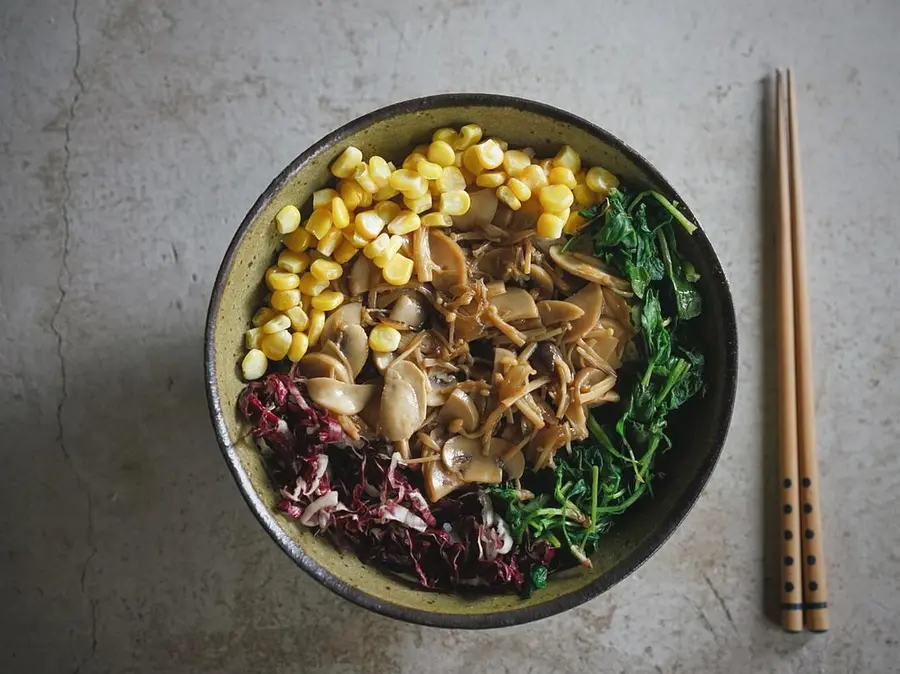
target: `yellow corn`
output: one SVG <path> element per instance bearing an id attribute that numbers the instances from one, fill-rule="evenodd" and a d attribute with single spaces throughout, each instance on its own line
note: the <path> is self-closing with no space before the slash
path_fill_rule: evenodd
<path id="1" fill-rule="evenodd" d="M 386 160 L 381 157 L 376 155 L 371 157 L 368 163 L 368 173 L 370 177 L 374 182 L 378 188 L 382 188 L 388 185 L 391 170 Z"/>
<path id="2" fill-rule="evenodd" d="M 331 311 L 337 308 L 343 303 L 345 298 L 344 294 L 338 291 L 327 290 L 312 298 L 311 303 L 313 310 Z"/>
<path id="3" fill-rule="evenodd" d="M 373 196 L 375 201 L 379 202 L 384 201 L 391 199 L 398 194 L 398 190 L 392 187 L 389 184 L 385 186 L 380 188 Z"/>
<path id="4" fill-rule="evenodd" d="M 420 175 L 418 179 L 410 189 L 401 191 L 404 197 L 408 197 L 414 199 L 422 197 L 429 193 L 429 181 Z"/>
<path id="5" fill-rule="evenodd" d="M 389 180 L 391 187 L 401 192 L 414 191 L 421 187 L 421 183 L 424 179 L 417 173 L 413 170 L 403 168 L 392 172 Z"/>
<path id="6" fill-rule="evenodd" d="M 565 223 L 561 218 L 551 213 L 544 212 L 539 218 L 537 222 L 537 236 L 548 239 L 558 239 L 562 234 Z"/>
<path id="7" fill-rule="evenodd" d="M 516 211 L 520 209 L 522 205 L 521 201 L 516 196 L 511 189 L 511 188 L 505 185 L 502 185 L 496 189 L 495 194 L 500 201 L 508 206 L 511 210 Z"/>
<path id="8" fill-rule="evenodd" d="M 438 189 L 441 193 L 458 190 L 465 190 L 466 186 L 466 181 L 460 169 L 454 166 L 443 167 L 441 176 L 436 181 Z"/>
<path id="9" fill-rule="evenodd" d="M 281 360 L 286 356 L 291 344 L 291 336 L 288 330 L 282 330 L 275 333 L 265 335 L 261 341 L 260 349 L 269 360 L 277 361 Z"/>
<path id="10" fill-rule="evenodd" d="M 258 379 L 264 376 L 268 366 L 268 362 L 264 353 L 259 348 L 253 348 L 247 353 L 242 361 L 242 372 L 244 379 L 249 381 Z"/>
<path id="11" fill-rule="evenodd" d="M 495 169 L 502 164 L 504 156 L 504 152 L 499 143 L 494 139 L 489 139 L 474 146 L 475 150 L 475 155 L 478 162 L 484 170 L 490 170 Z"/>
<path id="12" fill-rule="evenodd" d="M 418 214 L 411 210 L 409 211 L 401 211 L 396 217 L 388 226 L 388 232 L 395 235 L 403 235 L 417 230 L 421 225 L 421 220 Z M 427 195 L 430 208 L 430 195 Z"/>
<path id="13" fill-rule="evenodd" d="M 391 201 L 379 202 L 374 208 L 374 211 L 385 224 L 389 224 L 402 210 L 398 203 Z"/>
<path id="14" fill-rule="evenodd" d="M 277 261 L 278 266 L 282 269 L 293 274 L 301 274 L 307 269 L 310 263 L 310 257 L 306 252 L 296 253 L 290 250 L 284 250 L 279 255 Z"/>
<path id="15" fill-rule="evenodd" d="M 453 166 L 459 168 L 463 168 L 463 163 L 464 151 L 455 151 L 454 155 L 454 159 Z"/>
<path id="16" fill-rule="evenodd" d="M 361 187 L 359 189 L 361 190 L 360 195 L 359 207 L 364 208 L 368 208 L 372 204 L 374 199 L 374 195 L 366 191 Z"/>
<path id="17" fill-rule="evenodd" d="M 392 235 L 385 249 L 373 259 L 374 264 L 380 268 L 384 268 L 399 252 L 405 242 L 405 238 L 400 235 Z"/>
<path id="18" fill-rule="evenodd" d="M 529 200 L 532 195 L 531 189 L 523 182 L 517 178 L 510 178 L 507 184 L 514 195 L 522 202 Z"/>
<path id="19" fill-rule="evenodd" d="M 566 208 L 559 211 L 547 211 L 563 220 L 564 223 L 567 222 L 571 214 L 571 208 Z"/>
<path id="20" fill-rule="evenodd" d="M 312 264 L 310 268 L 310 273 L 316 278 L 321 281 L 330 281 L 340 278 L 343 272 L 341 265 L 333 261 L 325 259 L 317 259 Z"/>
<path id="21" fill-rule="evenodd" d="M 476 184 L 481 187 L 490 188 L 497 188 L 505 183 L 507 176 L 504 172 L 500 171 L 483 172 L 476 177 Z"/>
<path id="22" fill-rule="evenodd" d="M 334 189 L 330 188 L 325 188 L 314 191 L 313 196 L 313 209 L 315 210 L 329 205 L 334 198 L 338 196 L 338 192 Z"/>
<path id="23" fill-rule="evenodd" d="M 383 268 L 383 275 L 385 280 L 389 283 L 396 286 L 402 286 L 409 282 L 411 277 L 414 265 L 412 260 L 399 253 Z"/>
<path id="24" fill-rule="evenodd" d="M 268 268 L 264 275 L 265 281 L 268 288 L 273 291 L 278 290 L 287 290 L 295 288 L 299 285 L 299 277 L 293 273 L 287 272 L 276 266 Z"/>
<path id="25" fill-rule="evenodd" d="M 353 176 L 363 159 L 362 151 L 350 145 L 335 161 L 330 168 L 333 175 L 339 178 L 347 178 Z"/>
<path id="26" fill-rule="evenodd" d="M 354 178 L 358 185 L 366 192 L 373 195 L 379 188 L 379 187 L 369 174 L 367 166 L 365 164 L 361 164 L 354 175 Z"/>
<path id="27" fill-rule="evenodd" d="M 542 168 L 545 174 L 549 176 L 550 172 L 554 166 L 552 157 L 547 159 L 537 160 L 535 163 Z"/>
<path id="28" fill-rule="evenodd" d="M 418 145 L 413 149 L 413 153 L 420 154 L 424 156 L 427 155 L 429 144 L 425 143 L 427 144 L 422 144 Z"/>
<path id="29" fill-rule="evenodd" d="M 434 197 L 439 197 L 441 193 L 440 186 L 439 188 L 438 180 L 429 180 L 428 183 L 429 193 Z"/>
<path id="30" fill-rule="evenodd" d="M 554 184 L 564 185 L 573 190 L 577 184 L 574 173 L 567 166 L 554 166 L 551 170 L 548 177 L 549 183 Z"/>
<path id="31" fill-rule="evenodd" d="M 467 148 L 463 153 L 463 169 L 468 170 L 471 174 L 476 175 L 483 172 L 484 168 L 479 160 L 475 146 Z"/>
<path id="32" fill-rule="evenodd" d="M 526 147 L 521 150 L 521 152 L 529 158 L 529 161 L 533 161 L 535 154 L 536 154 L 534 148 L 530 147 Z"/>
<path id="33" fill-rule="evenodd" d="M 332 256 L 335 261 L 341 265 L 345 264 L 353 258 L 358 251 L 358 250 L 348 239 L 344 238 L 339 244 Z"/>
<path id="34" fill-rule="evenodd" d="M 576 202 L 585 206 L 593 205 L 601 200 L 601 195 L 591 189 L 585 184 L 578 184 L 573 190 L 573 195 Z"/>
<path id="35" fill-rule="evenodd" d="M 327 257 L 332 255 L 341 241 L 342 237 L 341 230 L 336 227 L 332 227 L 329 231 L 319 242 L 316 249 L 318 251 L 323 255 Z"/>
<path id="36" fill-rule="evenodd" d="M 333 226 L 339 229 L 343 229 L 349 225 L 350 221 L 350 213 L 345 203 L 340 197 L 337 197 L 332 200 L 331 204 L 332 218 Z"/>
<path id="37" fill-rule="evenodd" d="M 450 142 L 442 140 L 436 140 L 428 147 L 427 157 L 428 161 L 437 164 L 442 167 L 453 166 L 456 156 Z"/>
<path id="38" fill-rule="evenodd" d="M 339 194 L 348 209 L 352 211 L 359 207 L 365 193 L 363 189 L 353 180 L 341 180 L 338 185 Z"/>
<path id="39" fill-rule="evenodd" d="M 316 296 L 326 289 L 329 285 L 329 281 L 322 281 L 318 279 L 309 272 L 307 272 L 301 277 L 300 282 L 299 289 L 304 295 L 312 297 Z"/>
<path id="40" fill-rule="evenodd" d="M 264 334 L 261 327 L 255 327 L 245 331 L 245 348 L 250 349 L 258 349 Z"/>
<path id="41" fill-rule="evenodd" d="M 292 362 L 298 362 L 304 357 L 309 347 L 309 339 L 307 335 L 302 332 L 296 332 L 291 335 L 291 344 L 287 353 L 288 359 Z"/>
<path id="42" fill-rule="evenodd" d="M 353 228 L 348 228 L 343 231 L 343 235 L 346 241 L 348 241 L 354 248 L 359 249 L 363 248 L 368 244 L 369 240 L 363 237 Z"/>
<path id="43" fill-rule="evenodd" d="M 441 213 L 452 216 L 459 216 L 464 214 L 469 210 L 471 203 L 470 197 L 467 192 L 460 190 L 454 190 L 442 194 L 440 200 L 440 205 L 439 209 Z"/>
<path id="44" fill-rule="evenodd" d="M 482 138 L 483 132 L 480 126 L 473 124 L 469 124 L 462 127 L 459 133 L 459 137 L 453 145 L 455 150 L 465 150 L 479 142 Z"/>
<path id="45" fill-rule="evenodd" d="M 602 167 L 593 167 L 586 173 L 585 183 L 591 190 L 605 197 L 611 189 L 618 186 L 619 182 L 616 176 Z"/>
<path id="46" fill-rule="evenodd" d="M 458 139 L 459 135 L 457 131 L 448 127 L 442 127 L 435 131 L 432 136 L 432 141 L 435 142 L 439 141 L 444 142 L 451 146 Z"/>
<path id="47" fill-rule="evenodd" d="M 278 290 L 273 292 L 269 303 L 272 308 L 278 311 L 283 312 L 288 310 L 300 304 L 301 298 L 301 290 L 297 289 L 291 289 L 287 290 Z"/>
<path id="48" fill-rule="evenodd" d="M 277 231 L 282 235 L 290 233 L 298 229 L 301 220 L 300 213 L 296 206 L 292 205 L 287 205 L 278 212 L 275 218 Z"/>
<path id="49" fill-rule="evenodd" d="M 403 197 L 404 205 L 414 214 L 419 214 L 427 211 L 431 209 L 433 204 L 432 194 L 429 192 L 418 198 Z"/>
<path id="50" fill-rule="evenodd" d="M 307 332 L 310 347 L 315 346 L 318 342 L 323 330 L 325 321 L 325 316 L 324 311 L 316 309 L 310 310 L 309 319 L 309 326 Z"/>
<path id="51" fill-rule="evenodd" d="M 304 312 L 308 314 L 310 310 L 310 305 L 311 297 L 307 295 L 301 295 L 301 302 L 299 306 L 303 308 Z"/>
<path id="52" fill-rule="evenodd" d="M 434 163 L 426 159 L 419 161 L 415 167 L 417 172 L 423 177 L 429 180 L 435 180 L 441 176 L 442 170 L 442 166 L 436 163 Z"/>
<path id="53" fill-rule="evenodd" d="M 564 226 L 564 233 L 569 234 L 576 234 L 588 222 L 576 212 L 571 212 Z"/>
<path id="54" fill-rule="evenodd" d="M 355 218 L 355 231 L 359 236 L 368 241 L 372 240 L 377 237 L 384 227 L 385 223 L 379 216 L 375 210 L 369 210 L 357 214 Z"/>
<path id="55" fill-rule="evenodd" d="M 425 153 L 421 153 L 417 151 L 414 151 L 406 157 L 402 163 L 401 168 L 407 170 L 415 172 L 419 161 L 426 160 L 427 162 L 427 157 Z"/>
<path id="56" fill-rule="evenodd" d="M 527 154 L 519 150 L 509 150 L 504 153 L 503 164 L 504 169 L 507 174 L 512 177 L 517 177 L 522 170 L 531 164 L 531 161 Z"/>
<path id="57" fill-rule="evenodd" d="M 389 353 L 394 351 L 399 347 L 401 336 L 399 331 L 392 327 L 382 324 L 377 324 L 372 330 L 369 336 L 369 346 L 373 351 L 381 353 Z"/>
<path id="58" fill-rule="evenodd" d="M 430 227 L 447 228 L 452 227 L 453 222 L 450 216 L 439 212 L 431 212 L 433 213 L 428 213 L 421 217 L 422 226 L 430 228 Z"/>
<path id="59" fill-rule="evenodd" d="M 489 139 L 494 141 L 501 149 L 504 153 L 508 150 L 509 145 L 507 141 L 497 137 L 493 137 Z"/>
<path id="60" fill-rule="evenodd" d="M 383 253 L 387 248 L 390 241 L 390 236 L 386 233 L 382 233 L 363 248 L 363 253 L 369 260 L 373 259 Z"/>
<path id="61" fill-rule="evenodd" d="M 548 211 L 561 211 L 571 206 L 574 201 L 573 191 L 564 185 L 549 185 L 542 188 L 539 193 L 539 199 L 543 208 Z"/>
<path id="62" fill-rule="evenodd" d="M 578 173 L 581 169 L 581 161 L 580 157 L 576 151 L 568 145 L 563 145 L 552 161 L 553 166 L 562 166 L 570 169 L 573 174 Z"/>
<path id="63" fill-rule="evenodd" d="M 300 253 L 308 249 L 312 243 L 313 239 L 313 235 L 306 229 L 299 229 L 283 237 L 282 241 L 287 248 L 296 253 Z"/>
<path id="64" fill-rule="evenodd" d="M 265 334 L 272 334 L 291 327 L 291 320 L 286 314 L 279 314 L 260 327 L 260 329 Z"/>
<path id="65" fill-rule="evenodd" d="M 301 305 L 288 310 L 285 314 L 290 320 L 291 327 L 296 331 L 300 331 L 305 330 L 308 326 L 309 320 L 305 309 Z"/>
<path id="66" fill-rule="evenodd" d="M 586 172 L 582 170 L 581 172 L 575 173 L 576 184 L 580 185 L 585 183 L 586 173 Z"/>
<path id="67" fill-rule="evenodd" d="M 254 315 L 251 320 L 251 322 L 255 327 L 259 327 L 267 322 L 276 316 L 277 312 L 271 308 L 266 306 L 267 307 L 261 307 Z"/>
<path id="68" fill-rule="evenodd" d="M 550 183 L 544 170 L 538 164 L 531 164 L 523 169 L 517 177 L 530 188 L 532 192 L 536 192 Z"/>
<path id="69" fill-rule="evenodd" d="M 330 209 L 320 209 L 313 212 L 306 224 L 306 229 L 314 235 L 320 241 L 328 232 L 332 226 L 332 215 Z"/>

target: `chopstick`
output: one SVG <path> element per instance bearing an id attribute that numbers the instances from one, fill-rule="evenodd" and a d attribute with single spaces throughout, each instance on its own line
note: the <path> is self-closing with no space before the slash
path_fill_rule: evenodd
<path id="1" fill-rule="evenodd" d="M 825 632 L 829 626 L 825 564 L 821 526 L 818 473 L 816 450 L 808 289 L 806 268 L 802 186 L 796 113 L 796 100 L 792 72 L 787 70 L 786 86 L 780 70 L 776 75 L 777 100 L 776 104 L 779 176 L 778 260 L 779 330 L 780 444 L 782 532 L 782 625 L 786 631 L 797 632 L 804 626 L 812 632 Z"/>

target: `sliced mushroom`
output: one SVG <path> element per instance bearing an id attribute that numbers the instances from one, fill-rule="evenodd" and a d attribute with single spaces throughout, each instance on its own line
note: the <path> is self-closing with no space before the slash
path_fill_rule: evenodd
<path id="1" fill-rule="evenodd" d="M 501 318 L 507 322 L 525 319 L 538 318 L 539 314 L 534 298 L 525 289 L 513 287 L 508 288 L 506 292 L 491 299 L 489 303 L 496 307 Z"/>
<path id="2" fill-rule="evenodd" d="M 514 480 L 521 478 L 524 473 L 525 467 L 525 461 L 524 456 L 521 451 L 516 451 L 513 455 L 503 460 L 503 467 L 509 478 Z"/>
<path id="3" fill-rule="evenodd" d="M 477 428 L 479 420 L 479 415 L 475 405 L 469 395 L 459 389 L 455 389 L 449 396 L 441 408 L 437 418 L 438 423 L 446 425 L 455 420 L 461 420 L 463 430 L 470 433 Z"/>
<path id="4" fill-rule="evenodd" d="M 428 379 L 429 387 L 427 397 L 427 407 L 434 407 L 443 406 L 457 384 L 457 380 L 450 373 L 440 372 L 436 372 L 432 370 L 429 374 Z"/>
<path id="5" fill-rule="evenodd" d="M 490 299 L 503 294 L 507 291 L 505 283 L 503 280 L 496 280 L 486 283 L 485 285 L 487 292 L 487 298 Z"/>
<path id="6" fill-rule="evenodd" d="M 352 415 L 360 413 L 374 394 L 376 387 L 366 384 L 350 384 L 330 378 L 318 377 L 307 380 L 307 391 L 314 402 L 337 414 Z"/>
<path id="7" fill-rule="evenodd" d="M 470 193 L 470 206 L 467 212 L 460 216 L 453 216 L 454 228 L 460 231 L 467 231 L 479 226 L 491 223 L 497 210 L 499 201 L 493 189 L 484 189 Z"/>
<path id="8" fill-rule="evenodd" d="M 391 352 L 387 353 L 383 352 L 376 352 L 374 351 L 371 353 L 372 361 L 379 373 L 383 375 L 394 359 L 397 355 L 397 352 Z"/>
<path id="9" fill-rule="evenodd" d="M 426 492 L 430 501 L 434 503 L 467 483 L 458 476 L 449 472 L 445 469 L 441 461 L 431 461 L 426 463 L 423 470 Z"/>
<path id="10" fill-rule="evenodd" d="M 459 245 L 443 232 L 435 228 L 430 228 L 429 234 L 432 259 L 441 270 L 434 270 L 433 277 L 433 286 L 439 290 L 448 290 L 456 285 L 465 284 L 468 277 L 465 255 Z"/>
<path id="11" fill-rule="evenodd" d="M 553 296 L 554 290 L 554 282 L 552 277 L 546 269 L 540 265 L 532 264 L 530 278 L 537 283 L 539 290 L 539 295 L 543 298 L 549 298 Z"/>
<path id="12" fill-rule="evenodd" d="M 566 434 L 563 425 L 549 425 L 537 432 L 531 443 L 529 448 L 533 458 L 533 467 L 535 471 L 540 470 L 548 466 L 555 452 L 566 443 Z"/>
<path id="13" fill-rule="evenodd" d="M 369 354 L 368 337 L 364 328 L 360 325 L 346 325 L 339 335 L 338 344 L 341 351 L 344 355 L 351 368 L 351 373 L 354 379 L 358 376 L 365 364 Z"/>
<path id="14" fill-rule="evenodd" d="M 350 302 L 342 305 L 331 312 L 325 322 L 320 340 L 323 344 L 329 341 L 338 341 L 339 334 L 344 327 L 350 325 L 361 325 L 362 305 L 358 302 Z"/>
<path id="15" fill-rule="evenodd" d="M 518 264 L 518 248 L 509 246 L 493 247 L 482 255 L 477 261 L 476 268 L 491 278 L 497 280 L 502 280 L 509 279 L 516 271 Z"/>
<path id="16" fill-rule="evenodd" d="M 416 297 L 412 297 L 409 295 L 401 295 L 394 303 L 391 309 L 390 319 L 404 324 L 412 329 L 416 329 L 420 327 L 426 318 L 425 308 L 421 301 Z"/>
<path id="17" fill-rule="evenodd" d="M 424 373 L 407 359 L 393 364 L 385 370 L 379 422 L 381 434 L 390 441 L 407 440 L 423 423 L 426 415 L 427 383 Z"/>
<path id="18" fill-rule="evenodd" d="M 364 255 L 357 255 L 347 279 L 348 289 L 352 297 L 357 297 L 369 291 L 373 286 L 373 280 L 378 269 L 371 260 Z"/>
<path id="19" fill-rule="evenodd" d="M 631 292 L 630 284 L 625 280 L 614 275 L 610 269 L 597 259 L 583 254 L 562 252 L 562 246 L 554 245 L 549 248 L 549 255 L 559 267 L 568 272 L 583 279 L 625 292 Z"/>
<path id="20" fill-rule="evenodd" d="M 502 479 L 502 472 L 496 460 L 481 453 L 481 443 L 479 439 L 473 439 L 458 435 L 451 438 L 445 442 L 442 451 L 442 462 L 447 469 L 460 475 L 466 483 L 498 484 Z"/>
<path id="21" fill-rule="evenodd" d="M 600 285 L 591 283 L 586 286 L 570 297 L 567 301 L 583 309 L 584 315 L 572 322 L 570 329 L 565 335 L 563 339 L 565 343 L 576 341 L 581 338 L 596 326 L 604 307 L 604 296 Z"/>
<path id="22" fill-rule="evenodd" d="M 564 322 L 571 322 L 583 316 L 585 312 L 583 308 L 570 302 L 557 300 L 544 300 L 537 303 L 537 308 L 542 324 L 549 327 Z"/>
<path id="23" fill-rule="evenodd" d="M 617 293 L 604 288 L 604 298 L 605 304 L 604 313 L 610 316 L 616 320 L 624 324 L 629 324 L 630 320 L 630 308 L 626 299 Z"/>
<path id="24" fill-rule="evenodd" d="M 353 380 L 345 365 L 337 358 L 333 355 L 321 352 L 315 352 L 306 355 L 295 367 L 298 374 L 309 379 L 318 378 L 330 378 L 342 382 L 350 384 Z"/>

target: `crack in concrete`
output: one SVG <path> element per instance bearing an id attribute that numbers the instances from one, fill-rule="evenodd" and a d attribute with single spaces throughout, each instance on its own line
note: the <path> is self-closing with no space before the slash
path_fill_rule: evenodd
<path id="1" fill-rule="evenodd" d="M 718 601 L 726 616 L 728 621 L 737 634 L 739 633 L 730 611 L 721 595 L 708 576 L 704 571 L 700 573 Z"/>

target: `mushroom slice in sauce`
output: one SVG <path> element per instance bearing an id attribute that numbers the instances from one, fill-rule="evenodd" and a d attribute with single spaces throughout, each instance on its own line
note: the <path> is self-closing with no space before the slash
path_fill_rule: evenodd
<path id="1" fill-rule="evenodd" d="M 479 417 L 478 411 L 469 395 L 459 389 L 455 389 L 448 397 L 441 408 L 437 418 L 438 423 L 446 425 L 456 420 L 461 420 L 463 430 L 470 433 L 478 427 Z"/>
<path id="2" fill-rule="evenodd" d="M 493 189 L 484 189 L 470 193 L 470 206 L 465 214 L 458 216 L 453 216 L 454 229 L 461 231 L 467 231 L 479 226 L 491 223 L 497 210 L 499 202 Z"/>
<path id="3" fill-rule="evenodd" d="M 345 303 L 330 313 L 325 321 L 320 339 L 323 344 L 329 341 L 337 341 L 339 334 L 344 327 L 351 325 L 361 325 L 362 306 L 359 302 Z"/>
<path id="4" fill-rule="evenodd" d="M 435 269 L 433 275 L 433 284 L 436 289 L 446 291 L 456 285 L 465 284 L 468 277 L 466 257 L 459 245 L 440 230 L 432 228 L 429 232 L 432 259 L 438 266 L 440 270 Z"/>
<path id="5" fill-rule="evenodd" d="M 581 338 L 596 326 L 604 307 L 604 298 L 601 285 L 591 283 L 586 286 L 570 297 L 567 301 L 583 309 L 584 315 L 572 322 L 570 329 L 563 338 L 564 343 L 576 341 Z"/>
<path id="6" fill-rule="evenodd" d="M 420 300 L 407 294 L 403 294 L 396 300 L 391 308 L 390 319 L 397 322 L 403 323 L 411 329 L 417 329 L 423 324 L 426 317 L 425 308 Z"/>
<path id="7" fill-rule="evenodd" d="M 502 471 L 495 459 L 481 454 L 481 444 L 480 440 L 457 435 L 451 438 L 445 442 L 442 450 L 442 462 L 447 469 L 460 475 L 464 481 L 469 483 L 496 484 L 502 480 Z"/>
<path id="8" fill-rule="evenodd" d="M 424 373 L 418 367 L 406 360 L 392 364 L 385 372 L 379 423 L 381 433 L 389 441 L 406 441 L 423 423 L 426 415 L 427 383 Z"/>
<path id="9" fill-rule="evenodd" d="M 450 472 L 445 469 L 441 461 L 430 461 L 424 465 L 423 473 L 426 492 L 430 501 L 434 503 L 467 483 L 457 475 Z"/>
<path id="10" fill-rule="evenodd" d="M 537 308 L 541 321 L 544 326 L 553 326 L 565 322 L 571 322 L 583 316 L 585 312 L 583 308 L 570 302 L 557 300 L 543 300 L 537 303 Z"/>
<path id="11" fill-rule="evenodd" d="M 494 297 L 490 300 L 491 304 L 497 309 L 500 317 L 506 322 L 525 319 L 538 318 L 539 314 L 534 298 L 526 290 L 519 288 L 514 287 L 508 288 L 506 292 Z"/>
<path id="12" fill-rule="evenodd" d="M 349 384 L 353 382 L 353 378 L 343 363 L 333 355 L 321 352 L 315 352 L 306 355 L 295 367 L 297 374 L 310 379 L 315 378 L 330 378 Z"/>
<path id="13" fill-rule="evenodd" d="M 361 385 L 342 382 L 335 379 L 323 377 L 317 377 L 307 380 L 307 389 L 311 399 L 316 403 L 337 414 L 350 415 L 357 414 L 362 411 L 375 392 L 375 386 L 363 384 Z"/>
<path id="14" fill-rule="evenodd" d="M 365 364 L 369 354 L 368 336 L 364 328 L 360 325 L 347 325 L 341 332 L 338 339 L 338 346 L 345 357 L 351 368 L 351 373 L 354 378 L 358 376 Z"/>
<path id="15" fill-rule="evenodd" d="M 631 292 L 631 286 L 627 281 L 611 273 L 610 269 L 597 259 L 586 255 L 562 252 L 562 246 L 554 245 L 549 248 L 550 258 L 562 269 L 580 278 L 624 292 Z"/>

